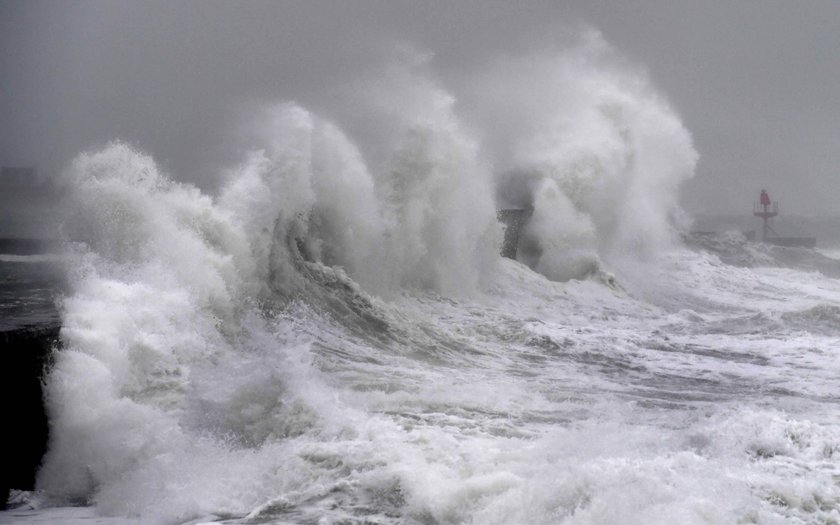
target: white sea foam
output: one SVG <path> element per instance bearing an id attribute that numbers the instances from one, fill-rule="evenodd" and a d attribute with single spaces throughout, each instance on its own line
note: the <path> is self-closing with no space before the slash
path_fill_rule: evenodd
<path id="1" fill-rule="evenodd" d="M 388 219 L 392 227 L 389 248 L 395 259 L 391 264 L 397 268 L 401 283 L 435 288 L 449 294 L 467 293 L 488 282 L 492 277 L 501 239 L 501 231 L 496 219 L 490 166 L 479 154 L 479 145 L 463 126 L 455 112 L 456 98 L 422 73 L 418 64 L 409 61 L 392 64 L 369 88 L 373 106 L 386 115 L 397 133 L 396 151 L 387 173 L 380 177 L 380 186 Z"/>
<path id="2" fill-rule="evenodd" d="M 794 267 L 734 267 L 713 253 L 691 251 L 674 243 L 676 189 L 697 160 L 686 131 L 636 68 L 618 65 L 598 41 L 573 52 L 505 64 L 489 73 L 510 98 L 514 134 L 472 133 L 459 117 L 457 99 L 415 66 L 397 65 L 378 78 L 372 91 L 394 128 L 392 159 L 383 172 L 372 171 L 350 137 L 328 121 L 291 102 L 268 109 L 252 147 L 215 198 L 165 176 L 151 158 L 120 142 L 81 156 L 71 165 L 68 230 L 88 242 L 71 254 L 70 291 L 62 303 L 62 346 L 47 377 L 46 398 L 51 427 L 50 449 L 37 479 L 42 505 L 87 504 L 109 516 L 151 524 L 207 521 L 287 523 L 829 523 L 840 519 L 840 432 L 836 389 L 840 280 Z M 499 258 L 490 165 L 523 177 L 534 208 L 529 266 Z M 512 77 L 541 88 L 542 96 L 522 101 L 505 85 Z M 530 104 L 555 104 L 556 111 L 539 112 Z M 0 513 L 2 523 L 33 521 Z M 488 145 L 502 157 L 487 158 Z M 616 277 L 604 274 L 604 259 Z"/>
<path id="3" fill-rule="evenodd" d="M 663 96 L 654 88 L 643 70 L 619 58 L 598 33 L 592 30 L 575 49 L 504 58 L 478 76 L 472 87 L 476 117 L 486 128 L 488 151 L 499 171 L 501 199 L 515 205 L 533 205 L 535 216 L 524 233 L 532 249 L 524 261 L 539 271 L 558 278 L 587 275 L 600 257 L 646 256 L 674 244 L 675 234 L 684 224 L 678 207 L 679 185 L 692 176 L 698 158 L 689 133 Z"/>

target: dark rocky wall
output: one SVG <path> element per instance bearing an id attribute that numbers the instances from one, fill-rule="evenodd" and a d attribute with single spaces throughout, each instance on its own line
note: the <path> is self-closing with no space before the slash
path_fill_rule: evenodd
<path id="1" fill-rule="evenodd" d="M 0 473 L 0 507 L 5 509 L 10 489 L 30 490 L 34 489 L 35 475 L 46 450 L 48 431 L 48 424 L 43 402 L 42 378 L 53 348 L 58 342 L 59 326 L 39 326 L 21 328 L 0 332 L 0 355 L 3 361 L 0 367 L 0 384 L 2 389 L 4 430 L 5 441 L 2 466 Z"/>

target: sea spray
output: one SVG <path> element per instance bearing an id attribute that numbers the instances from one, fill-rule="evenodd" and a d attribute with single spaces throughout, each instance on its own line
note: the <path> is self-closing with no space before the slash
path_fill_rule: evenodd
<path id="1" fill-rule="evenodd" d="M 598 33 L 593 31 L 575 49 L 504 58 L 476 77 L 470 88 L 472 96 L 466 99 L 471 112 L 487 134 L 487 150 L 498 170 L 500 200 L 514 205 L 534 207 L 534 219 L 523 235 L 532 248 L 523 261 L 554 278 L 585 276 L 592 268 L 569 253 L 590 253 L 585 258 L 645 257 L 673 244 L 682 225 L 678 202 L 680 184 L 692 176 L 697 159 L 690 135 L 668 103 L 651 84 L 644 72 L 618 57 Z M 558 239 L 564 239 L 564 250 L 555 249 Z"/>
<path id="2" fill-rule="evenodd" d="M 533 212 L 523 233 L 518 255 L 519 260 L 552 280 L 565 281 L 575 278 L 584 278 L 598 272 L 600 264 L 597 253 L 597 237 L 595 229 L 589 217 L 577 209 L 567 195 L 553 179 L 545 178 L 535 185 L 533 197 Z"/>
<path id="3" fill-rule="evenodd" d="M 491 282 L 501 244 L 501 230 L 496 218 L 491 167 L 481 156 L 479 145 L 460 120 L 456 112 L 456 98 L 439 85 L 425 68 L 425 58 L 393 62 L 367 86 L 368 103 L 386 120 L 394 135 L 390 143 L 395 150 L 387 171 L 379 180 L 384 208 L 391 225 L 389 244 L 392 267 L 402 285 L 435 289 L 448 294 L 472 293 Z"/>
<path id="4" fill-rule="evenodd" d="M 38 489 L 52 502 L 94 504 L 108 515 L 139 516 L 153 523 L 178 522 L 213 513 L 244 516 L 280 492 L 311 491 L 307 484 L 318 476 L 299 455 L 302 443 L 335 439 L 348 429 L 346 420 L 354 411 L 339 407 L 309 358 L 312 338 L 296 327 L 313 325 L 321 315 L 292 297 L 279 312 L 261 309 L 260 295 L 276 288 L 260 282 L 264 275 L 248 233 L 257 224 L 242 222 L 242 214 L 217 204 L 194 188 L 170 181 L 149 157 L 124 144 L 115 142 L 98 152 L 81 154 L 66 174 L 72 183 L 67 230 L 85 241 L 75 255 L 69 294 L 62 302 L 62 345 L 46 378 L 46 401 L 51 430 L 49 450 L 38 476 Z M 285 218 L 277 207 L 267 208 L 270 226 Z M 264 188 L 256 186 L 255 200 Z"/>
<path id="5" fill-rule="evenodd" d="M 341 266 L 360 282 L 374 289 L 380 285 L 378 267 L 385 255 L 382 250 L 385 230 L 371 177 L 359 152 L 336 126 L 314 116 L 297 104 L 283 104 L 267 110 L 258 135 L 261 144 L 249 154 L 241 166 L 232 171 L 219 199 L 221 208 L 230 211 L 247 232 L 259 273 L 257 280 L 270 285 L 276 293 L 289 294 L 299 288 L 298 276 L 292 265 L 294 257 L 299 256 L 331 266 Z M 293 255 L 289 250 L 305 252 Z"/>
<path id="6" fill-rule="evenodd" d="M 475 134 L 459 114 L 471 97 L 453 95 L 421 68 L 398 63 L 372 81 L 373 119 L 390 121 L 386 167 L 370 170 L 360 148 L 335 124 L 291 102 L 268 109 L 250 149 L 215 198 L 168 179 L 150 158 L 119 142 L 79 158 L 71 169 L 76 230 L 88 242 L 63 307 L 62 348 L 46 381 L 52 440 L 38 486 L 57 502 L 94 502 L 102 512 L 158 522 L 230 519 L 289 522 L 465 523 L 565 520 L 611 523 L 611 505 L 629 483 L 635 489 L 619 509 L 640 523 L 666 505 L 660 523 L 684 517 L 684 493 L 693 492 L 693 518 L 713 507 L 738 520 L 750 488 L 731 479 L 724 494 L 694 480 L 720 479 L 728 464 L 686 450 L 684 428 L 692 428 L 707 397 L 725 395 L 691 360 L 727 359 L 692 350 L 695 340 L 671 344 L 652 329 L 666 327 L 658 309 L 590 281 L 557 283 L 499 256 L 492 175 L 497 169 L 522 182 L 535 209 L 528 241 L 535 243 L 531 265 L 555 281 L 596 272 L 600 258 L 616 251 L 645 252 L 669 236 L 675 189 L 695 160 L 686 132 L 644 79 L 585 48 L 489 72 L 496 90 L 524 82 L 498 107 L 512 112 L 511 127 L 487 127 Z M 687 395 L 669 370 L 700 375 Z M 662 413 L 686 407 L 682 428 Z M 655 138 L 665 138 L 667 156 L 656 157 Z M 534 85 L 544 97 L 522 99 Z"/>
<path id="7" fill-rule="evenodd" d="M 90 249 L 80 251 L 70 264 L 76 264 L 70 282 L 71 293 L 62 302 L 62 347 L 47 378 L 46 401 L 51 427 L 49 451 L 38 477 L 38 487 L 53 497 L 84 500 L 93 496 L 98 487 L 113 487 L 139 464 L 187 444 L 178 422 L 190 382 L 191 366 L 228 351 L 243 309 L 249 274 L 247 247 L 236 227 L 194 188 L 172 182 L 160 172 L 152 159 L 121 143 L 113 143 L 100 152 L 80 155 L 66 174 L 72 185 L 67 231 L 85 240 Z"/>
<path id="8" fill-rule="evenodd" d="M 497 232 L 487 171 L 476 172 L 475 144 L 463 138 L 451 114 L 407 127 L 393 168 L 416 186 L 377 194 L 359 153 L 336 127 L 291 103 L 268 110 L 262 140 L 230 174 L 217 201 L 191 186 L 171 181 L 150 157 L 118 142 L 78 157 L 67 173 L 69 193 L 67 235 L 84 240 L 77 250 L 69 295 L 62 302 L 62 347 L 47 378 L 46 398 L 52 429 L 50 448 L 39 475 L 38 488 L 55 501 L 93 502 L 107 512 L 176 521 L 210 511 L 243 515 L 271 497 L 265 490 L 304 485 L 311 474 L 305 467 L 261 487 L 259 470 L 268 465 L 294 464 L 295 442 L 329 439 L 346 431 L 330 394 L 318 393 L 317 381 L 298 386 L 294 379 L 309 376 L 310 364 L 288 366 L 310 350 L 305 334 L 316 316 L 339 317 L 350 327 L 353 315 L 365 321 L 355 328 L 362 337 L 380 337 L 385 327 L 369 297 L 340 268 L 362 281 L 384 275 L 379 285 L 422 286 L 457 293 L 475 290 L 484 269 L 495 265 Z M 376 194 L 402 198 L 416 209 L 433 210 L 418 217 L 398 211 L 401 201 L 377 202 Z M 235 370 L 257 366 L 254 355 L 269 368 L 265 377 L 248 374 L 253 381 L 241 381 Z M 472 217 L 470 197 L 478 202 L 479 220 L 447 230 L 448 222 Z M 424 268 L 405 259 L 406 247 L 435 269 L 417 278 Z M 276 336 L 275 323 L 290 327 L 291 335 Z M 172 493 L 158 479 L 181 488 Z M 225 483 L 227 475 L 236 475 L 236 483 Z"/>

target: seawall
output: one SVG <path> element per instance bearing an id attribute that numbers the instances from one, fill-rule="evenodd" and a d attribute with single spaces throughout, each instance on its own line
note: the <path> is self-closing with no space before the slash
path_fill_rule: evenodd
<path id="1" fill-rule="evenodd" d="M 0 354 L 2 358 L 0 369 L 0 382 L 4 404 L 4 422 L 6 442 L 3 466 L 0 470 L 0 507 L 5 509 L 10 489 L 30 490 L 34 489 L 35 475 L 46 450 L 48 435 L 48 423 L 44 407 L 42 381 L 44 369 L 48 365 L 52 350 L 57 345 L 60 327 L 56 324 L 26 326 L 0 332 Z"/>

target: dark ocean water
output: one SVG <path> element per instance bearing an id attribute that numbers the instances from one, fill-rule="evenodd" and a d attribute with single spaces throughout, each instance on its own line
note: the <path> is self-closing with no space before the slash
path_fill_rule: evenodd
<path id="1" fill-rule="evenodd" d="M 56 307 L 56 300 L 64 284 L 59 261 L 55 256 L 43 255 L 16 255 L 0 254 L 0 333 L 23 328 L 59 324 L 60 320 Z"/>

